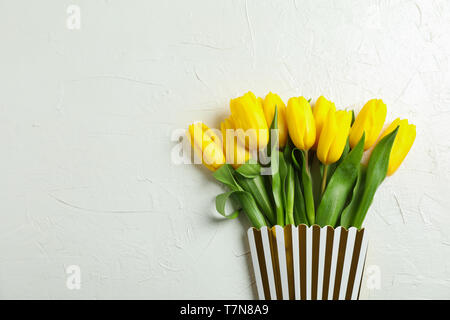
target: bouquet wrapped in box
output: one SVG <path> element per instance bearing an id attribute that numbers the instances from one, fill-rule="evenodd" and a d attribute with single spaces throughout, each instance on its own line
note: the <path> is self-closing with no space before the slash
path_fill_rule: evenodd
<path id="1" fill-rule="evenodd" d="M 248 229 L 248 235 L 258 294 L 259 298 L 267 300 L 279 299 L 314 300 L 341 299 L 352 300 L 358 298 L 367 247 L 367 237 L 364 229 L 358 230 L 353 227 L 348 230 L 341 227 L 335 229 L 329 226 L 321 228 L 316 225 L 309 227 L 303 224 L 298 226 L 288 225 L 283 228 L 277 225 L 270 229 L 266 227 L 259 229 L 252 228 Z"/>
<path id="2" fill-rule="evenodd" d="M 415 127 L 406 120 L 395 119 L 382 133 L 387 111 L 386 105 L 379 99 L 369 100 L 355 118 L 354 111 L 336 110 L 334 103 L 320 96 L 312 109 L 309 101 L 303 97 L 289 98 L 287 107 L 277 94 L 270 93 L 263 100 L 250 92 L 230 101 L 231 116 L 222 122 L 220 130 L 211 129 L 201 122 L 190 125 L 188 135 L 196 155 L 206 167 L 212 171 L 215 178 L 227 187 L 228 191 L 216 197 L 216 210 L 228 219 L 233 219 L 241 212 L 245 213 L 252 226 L 248 231 L 248 236 L 259 299 L 358 299 L 367 248 L 367 235 L 362 225 L 378 187 L 388 175 L 392 175 L 403 161 L 413 144 L 416 133 Z M 240 207 L 229 214 L 224 211 L 229 200 Z M 366 150 L 370 155 L 367 163 L 361 163 Z"/>

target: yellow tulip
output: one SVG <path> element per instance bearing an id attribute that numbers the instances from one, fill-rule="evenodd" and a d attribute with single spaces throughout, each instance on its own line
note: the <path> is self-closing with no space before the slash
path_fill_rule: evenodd
<path id="1" fill-rule="evenodd" d="M 260 108 L 263 109 L 263 106 L 264 100 L 260 97 L 255 98 L 257 99 L 257 103 Z"/>
<path id="2" fill-rule="evenodd" d="M 229 118 L 221 122 L 221 130 L 222 134 L 223 150 L 226 158 L 226 162 L 232 165 L 236 169 L 242 164 L 249 160 L 250 155 L 243 145 L 239 143 L 235 134 L 235 129 L 233 121 Z"/>
<path id="3" fill-rule="evenodd" d="M 277 123 L 279 132 L 279 147 L 281 148 L 285 146 L 287 141 L 288 134 L 288 130 L 286 122 L 286 106 L 280 97 L 276 94 L 269 92 L 266 96 L 263 102 L 263 109 L 268 127 L 270 127 L 272 123 L 275 111 L 275 106 L 277 106 L 277 115 L 278 119 Z"/>
<path id="4" fill-rule="evenodd" d="M 251 150 L 264 148 L 268 144 L 269 132 L 262 106 L 262 100 L 257 99 L 251 91 L 242 96 L 231 100 L 230 103 L 231 117 L 234 123 L 236 129 L 241 129 L 245 132 L 238 133 L 238 137 L 241 142 Z"/>
<path id="5" fill-rule="evenodd" d="M 316 140 L 316 129 L 315 122 L 309 102 L 303 97 L 293 97 L 289 99 L 287 107 L 287 121 L 289 134 L 291 139 L 296 147 L 303 150 L 309 150 L 314 144 Z"/>
<path id="6" fill-rule="evenodd" d="M 317 151 L 317 156 L 322 163 L 326 165 L 334 163 L 340 158 L 345 147 L 350 128 L 352 117 L 352 112 L 340 110 L 336 112 L 332 109 L 330 109 L 324 122 L 322 123 L 323 125 L 322 133 L 320 134 Z"/>
<path id="7" fill-rule="evenodd" d="M 225 157 L 222 150 L 222 146 L 220 138 L 210 129 L 204 124 L 200 122 L 189 125 L 189 132 L 188 136 L 191 143 L 195 152 L 202 161 L 205 166 L 210 170 L 214 171 L 221 167 L 225 162 Z"/>
<path id="8" fill-rule="evenodd" d="M 399 128 L 391 150 L 387 175 L 392 175 L 398 168 L 403 161 L 406 156 L 411 148 L 414 142 L 416 135 L 416 126 L 412 124 L 409 124 L 407 119 L 400 120 L 400 118 L 397 118 L 389 125 L 380 137 L 380 140 L 388 134 L 392 132 L 398 125 Z"/>
<path id="9" fill-rule="evenodd" d="M 313 109 L 313 113 L 315 121 L 316 127 L 316 141 L 313 148 L 317 149 L 321 133 L 329 111 L 332 110 L 333 112 L 336 111 L 335 104 L 324 97 L 320 96 L 317 100 Z"/>
<path id="10" fill-rule="evenodd" d="M 350 131 L 349 140 L 351 148 L 354 148 L 359 141 L 362 136 L 363 132 L 365 132 L 365 139 L 364 150 L 368 149 L 376 142 L 379 135 L 381 131 L 385 121 L 387 110 L 386 106 L 381 99 L 370 99 L 364 106 L 357 116 L 353 125 Z"/>

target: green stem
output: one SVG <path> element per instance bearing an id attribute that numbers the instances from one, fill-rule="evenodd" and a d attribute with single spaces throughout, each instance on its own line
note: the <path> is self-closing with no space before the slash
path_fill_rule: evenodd
<path id="1" fill-rule="evenodd" d="M 282 170 L 279 162 L 284 160 L 282 153 L 277 150 L 273 150 L 271 157 L 272 181 L 272 189 L 274 204 L 275 204 L 276 222 L 277 225 L 284 226 L 284 215 L 285 217 L 284 208 L 284 203 L 283 198 L 284 186 L 283 188 L 284 181 L 281 177 L 281 172 Z"/>
<path id="2" fill-rule="evenodd" d="M 255 201 L 260 209 L 271 224 L 276 224 L 276 218 L 275 213 L 272 208 L 272 204 L 269 197 L 263 178 L 260 174 L 253 178 L 249 178 L 243 177 L 238 174 L 236 177 L 237 181 L 244 190 L 248 192 L 253 196 Z"/>
<path id="3" fill-rule="evenodd" d="M 304 155 L 305 153 L 305 159 L 306 169 L 309 174 L 309 150 L 305 150 Z"/>
<path id="4" fill-rule="evenodd" d="M 285 206 L 286 214 L 286 225 L 290 225 L 289 224 L 293 225 L 295 224 L 294 215 L 294 203 L 295 191 L 295 187 L 294 168 L 292 164 L 288 164 L 288 171 L 285 183 L 285 190 L 286 202 Z"/>
<path id="5" fill-rule="evenodd" d="M 308 149 L 303 152 L 304 156 L 304 163 L 302 167 L 302 181 L 304 189 L 305 205 L 307 215 L 310 225 L 313 225 L 315 222 L 315 216 L 314 199 L 312 187 L 312 181 L 309 168 L 308 161 Z"/>
<path id="6" fill-rule="evenodd" d="M 268 225 L 262 213 L 259 209 L 254 199 L 250 193 L 243 191 L 237 192 L 236 196 L 241 204 L 243 209 L 247 215 L 247 216 L 253 227 L 259 229 L 263 227 Z"/>
<path id="7" fill-rule="evenodd" d="M 322 180 L 321 189 L 321 194 L 323 195 L 324 192 L 326 187 L 327 181 L 328 169 L 329 165 L 325 164 L 324 167 Z"/>

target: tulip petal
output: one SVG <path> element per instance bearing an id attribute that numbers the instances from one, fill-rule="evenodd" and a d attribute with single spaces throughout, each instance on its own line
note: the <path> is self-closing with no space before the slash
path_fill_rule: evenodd
<path id="1" fill-rule="evenodd" d="M 215 171 L 225 163 L 225 157 L 222 150 L 222 146 L 221 139 L 215 134 L 214 130 L 209 129 L 204 123 L 198 122 L 190 125 L 188 130 L 189 134 L 188 137 L 193 147 L 195 153 L 202 161 L 205 166 L 210 170 Z"/>
<path id="2" fill-rule="evenodd" d="M 357 116 L 354 122 L 350 131 L 349 141 L 352 148 L 357 144 L 359 140 L 363 133 L 365 133 L 366 139 L 364 150 L 369 149 L 377 140 L 385 121 L 387 110 L 386 106 L 381 99 L 371 99 L 366 103 Z"/>
<path id="3" fill-rule="evenodd" d="M 316 138 L 316 129 L 314 119 L 309 102 L 303 97 L 298 98 L 294 97 L 289 99 L 288 103 L 287 112 L 287 119 L 289 134 L 291 139 L 296 147 L 302 150 L 308 150 L 314 145 Z"/>
<path id="4" fill-rule="evenodd" d="M 339 160 L 342 154 L 345 147 L 350 129 L 351 119 L 351 113 L 346 111 L 341 110 L 336 112 L 336 119 L 337 131 L 333 142 L 331 146 L 327 156 L 327 160 L 328 164 L 334 163 Z"/>
<path id="5" fill-rule="evenodd" d="M 320 136 L 317 151 L 317 156 L 322 163 L 326 164 L 330 164 L 328 157 L 329 152 L 330 154 L 330 149 L 338 133 L 338 127 L 336 121 L 336 116 L 334 111 L 329 110 L 327 117 L 325 121 L 325 125 Z"/>
<path id="6" fill-rule="evenodd" d="M 271 92 L 269 92 L 266 96 L 263 102 L 263 108 L 267 124 L 270 127 L 274 117 L 275 109 L 276 107 L 278 110 L 278 118 L 277 122 L 279 133 L 279 145 L 282 149 L 286 144 L 287 139 L 288 135 L 288 129 L 286 121 L 286 106 L 279 96 Z"/>
<path id="7" fill-rule="evenodd" d="M 313 147 L 315 150 L 318 146 L 321 132 L 322 132 L 324 124 L 325 124 L 328 113 L 330 110 L 335 111 L 336 111 L 335 106 L 335 104 L 328 100 L 324 97 L 320 96 L 317 100 L 314 106 L 313 111 L 313 115 L 315 120 L 316 132 L 316 141 Z"/>
<path id="8" fill-rule="evenodd" d="M 242 96 L 231 100 L 230 103 L 231 116 L 233 120 L 236 129 L 242 129 L 243 131 L 237 136 L 241 143 L 251 150 L 260 149 L 266 146 L 268 141 L 268 128 L 260 100 L 256 99 L 256 97 L 251 91 Z"/>

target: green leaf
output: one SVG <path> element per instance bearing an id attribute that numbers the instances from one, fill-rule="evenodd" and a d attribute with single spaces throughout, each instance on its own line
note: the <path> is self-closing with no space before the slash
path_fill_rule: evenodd
<path id="1" fill-rule="evenodd" d="M 241 204 L 243 209 L 247 215 L 247 216 L 253 227 L 260 229 L 262 227 L 267 225 L 263 215 L 258 208 L 256 203 L 254 199 L 249 192 L 241 191 L 240 192 L 236 192 L 238 198 Z"/>
<path id="2" fill-rule="evenodd" d="M 380 140 L 373 150 L 368 163 L 366 181 L 363 194 L 354 219 L 352 225 L 359 229 L 361 227 L 368 210 L 373 200 L 376 190 L 385 178 L 387 173 L 391 149 L 396 137 L 399 126 L 395 130 Z"/>
<path id="3" fill-rule="evenodd" d="M 222 166 L 213 173 L 214 178 L 219 181 L 228 186 L 230 189 L 234 191 L 238 190 L 242 190 L 242 189 L 238 184 L 235 179 L 233 174 L 234 170 L 232 166 L 228 164 L 225 164 Z"/>
<path id="4" fill-rule="evenodd" d="M 288 171 L 287 176 L 285 182 L 285 202 L 286 220 L 286 224 L 295 224 L 294 217 L 294 203 L 295 187 L 294 168 L 292 164 L 288 164 Z"/>
<path id="5" fill-rule="evenodd" d="M 292 159 L 295 166 L 301 170 L 301 178 L 303 189 L 303 193 L 305 201 L 305 207 L 309 223 L 312 226 L 315 222 L 315 211 L 313 191 L 312 181 L 310 173 L 307 162 L 308 151 L 304 151 L 297 148 L 294 148 L 292 152 Z M 297 161 L 296 153 L 300 153 L 301 164 Z"/>
<path id="6" fill-rule="evenodd" d="M 284 148 L 283 153 L 286 163 L 291 163 L 292 161 L 292 152 L 294 147 L 292 142 L 289 136 L 287 138 L 286 144 Z"/>
<path id="7" fill-rule="evenodd" d="M 281 191 L 283 202 L 283 207 L 285 207 L 286 203 L 286 197 L 285 190 L 286 180 L 288 172 L 288 165 L 285 158 L 283 153 L 282 152 L 278 152 L 278 159 L 279 171 L 281 186 Z"/>
<path id="8" fill-rule="evenodd" d="M 261 211 L 272 225 L 276 223 L 276 216 L 272 204 L 271 200 L 267 191 L 263 177 L 260 175 L 256 176 L 253 178 L 246 178 L 240 175 L 236 175 L 236 179 L 241 187 L 252 195 Z"/>
<path id="9" fill-rule="evenodd" d="M 293 164 L 296 169 L 301 172 L 302 168 L 302 163 L 301 159 L 302 159 L 300 155 L 300 161 L 297 159 L 296 154 L 299 152 L 301 152 L 301 150 L 297 148 L 294 148 L 292 151 L 292 156 L 291 154 L 292 162 Z"/>
<path id="10" fill-rule="evenodd" d="M 313 194 L 314 200 L 314 205 L 316 209 L 319 205 L 322 194 L 321 189 L 321 184 L 323 172 L 323 165 L 317 157 L 315 152 L 311 152 L 312 156 L 310 168 L 310 173 L 312 181 Z"/>
<path id="11" fill-rule="evenodd" d="M 272 150 L 273 149 L 275 148 L 278 149 L 279 142 L 279 138 L 278 133 L 279 133 L 278 128 L 278 124 L 277 120 L 278 116 L 277 106 L 275 106 L 274 117 L 273 117 L 271 125 L 269 129 L 269 138 L 268 143 L 266 148 L 267 152 L 267 154 L 270 158 Z M 272 138 L 272 134 L 273 130 L 276 130 L 277 136 L 273 137 Z M 274 146 L 272 146 L 273 140 L 276 139 L 276 142 Z"/>
<path id="12" fill-rule="evenodd" d="M 294 173 L 295 190 L 294 201 L 294 219 L 295 225 L 304 224 L 309 225 L 309 223 L 306 215 L 305 202 L 303 195 L 302 188 L 299 176 L 298 174 Z"/>
<path id="13" fill-rule="evenodd" d="M 258 207 L 252 195 L 248 192 L 243 190 L 243 189 L 237 182 L 234 177 L 234 170 L 232 166 L 226 164 L 214 172 L 213 176 L 219 181 L 223 183 L 229 187 L 232 191 L 216 196 L 216 209 L 219 213 L 228 218 L 234 218 L 238 214 L 235 212 L 227 215 L 225 212 L 225 202 L 233 195 L 238 200 L 251 223 L 256 228 L 260 228 L 267 225 L 266 221 L 263 214 Z"/>
<path id="14" fill-rule="evenodd" d="M 272 189 L 273 197 L 275 205 L 276 217 L 277 217 L 276 221 L 279 226 L 284 226 L 284 200 L 282 179 L 281 179 L 279 162 L 281 158 L 285 159 L 282 154 L 278 150 L 274 148 L 271 155 L 271 163 L 272 185 Z"/>
<path id="15" fill-rule="evenodd" d="M 291 158 L 290 154 L 292 149 L 292 146 L 289 137 L 288 137 L 286 145 L 282 153 L 280 151 L 279 156 L 279 163 L 280 177 L 282 188 L 283 202 L 283 206 L 286 210 L 287 200 L 287 195 L 286 188 L 288 172 L 288 168 L 291 162 Z"/>
<path id="16" fill-rule="evenodd" d="M 334 173 L 337 167 L 345 158 L 350 151 L 349 139 L 347 137 L 347 141 L 342 154 L 340 158 L 337 162 L 334 163 L 329 165 L 328 173 L 327 178 L 327 184 Z"/>
<path id="17" fill-rule="evenodd" d="M 352 226 L 352 222 L 356 215 L 356 211 L 361 201 L 364 190 L 365 185 L 366 173 L 367 169 L 364 165 L 360 165 L 360 169 L 358 175 L 355 186 L 353 190 L 352 198 L 350 202 L 343 211 L 341 215 L 340 224 L 343 227 L 348 228 Z"/>
<path id="18" fill-rule="evenodd" d="M 225 204 L 228 199 L 232 196 L 234 196 L 238 199 L 252 226 L 259 229 L 260 228 L 267 225 L 263 215 L 259 210 L 255 201 L 251 194 L 245 191 L 229 191 L 229 192 L 221 194 L 216 197 L 216 210 L 225 217 L 229 219 L 234 219 L 239 214 L 236 211 L 230 214 L 225 214 Z"/>
<path id="19" fill-rule="evenodd" d="M 248 163 L 243 164 L 236 169 L 236 172 L 242 176 L 248 178 L 255 178 L 255 177 L 260 175 L 261 170 L 261 166 L 257 163 L 250 163 L 246 162 Z"/>
<path id="20" fill-rule="evenodd" d="M 276 224 L 284 227 L 284 210 L 285 198 L 284 189 L 285 177 L 287 173 L 287 169 L 285 160 L 282 153 L 279 150 L 278 124 L 277 120 L 278 116 L 277 106 L 276 105 L 273 119 L 270 128 L 269 140 L 267 148 L 270 159 L 272 187 L 272 193 L 275 207 L 276 219 Z M 274 137 L 272 136 L 273 130 L 276 130 L 277 136 Z M 272 140 L 276 139 L 275 144 Z M 272 142 L 274 144 L 272 147 Z"/>
<path id="21" fill-rule="evenodd" d="M 359 171 L 360 163 L 364 150 L 364 144 L 365 136 L 364 133 L 361 139 L 352 151 L 351 151 L 337 168 L 326 188 L 317 211 L 317 224 L 322 227 L 328 225 L 334 227 L 339 218 L 343 208 L 356 180 Z"/>
<path id="22" fill-rule="evenodd" d="M 230 192 L 223 193 L 216 196 L 215 205 L 216 203 L 216 210 L 223 216 L 228 219 L 233 219 L 237 217 L 239 213 L 239 209 L 235 211 L 230 214 L 226 214 L 225 209 L 226 203 L 229 198 L 235 193 L 239 191 L 228 191 Z"/>

